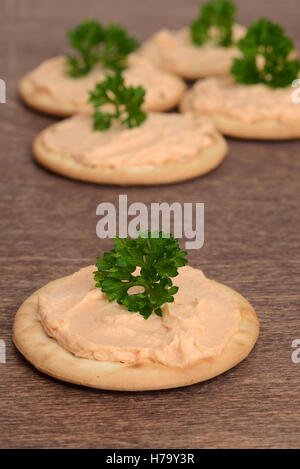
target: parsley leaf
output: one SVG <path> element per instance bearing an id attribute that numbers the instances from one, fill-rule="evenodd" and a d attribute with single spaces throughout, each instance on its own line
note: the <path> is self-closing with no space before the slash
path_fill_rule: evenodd
<path id="1" fill-rule="evenodd" d="M 235 22 L 236 11 L 236 7 L 230 0 L 211 0 L 211 1 L 203 5 L 200 9 L 198 18 L 191 24 L 190 29 L 191 39 L 196 46 L 202 46 L 206 41 L 213 40 L 218 46 L 227 47 L 231 46 L 233 42 L 232 35 L 232 28 Z"/>
<path id="2" fill-rule="evenodd" d="M 126 306 L 129 311 L 138 312 L 147 320 L 152 313 L 162 316 L 161 305 L 174 301 L 174 296 L 179 288 L 173 285 L 171 278 L 178 275 L 178 268 L 185 265 L 187 261 L 185 257 L 187 253 L 181 250 L 178 241 L 170 235 L 166 235 L 162 232 L 140 234 L 137 239 L 123 238 L 116 237 L 114 246 L 110 252 L 105 252 L 103 258 L 98 256 L 96 266 L 98 270 L 94 272 L 96 287 L 100 288 L 107 296 L 110 302 L 115 300 L 119 304 Z M 143 288 L 142 292 L 130 293 L 130 288 L 139 286 Z M 133 275 L 137 267 L 141 267 L 138 275 Z"/>
<path id="3" fill-rule="evenodd" d="M 105 28 L 96 20 L 85 20 L 74 29 L 68 32 L 69 44 L 78 53 L 75 55 L 66 55 L 67 67 L 67 72 L 71 77 L 76 78 L 81 77 L 89 73 L 97 63 L 101 63 L 106 68 L 116 70 L 120 70 L 126 68 L 126 56 L 138 48 L 139 43 L 135 38 L 128 35 L 126 30 L 115 24 L 111 24 Z"/>
<path id="4" fill-rule="evenodd" d="M 89 92 L 89 103 L 93 104 L 95 111 L 93 115 L 94 123 L 94 130 L 104 131 L 110 128 L 113 119 L 119 120 L 121 124 L 131 128 L 140 126 L 147 116 L 145 112 L 140 109 L 144 101 L 145 92 L 144 88 L 140 86 L 134 87 L 132 86 L 126 87 L 122 74 L 118 71 L 113 75 L 107 75 L 104 81 L 96 84 L 94 90 Z M 101 107 L 110 104 L 113 110 L 111 112 L 101 110 Z"/>
<path id="5" fill-rule="evenodd" d="M 294 49 L 294 45 L 292 41 L 285 33 L 282 27 L 278 24 L 263 18 L 261 18 L 249 27 L 246 35 L 238 42 L 237 46 L 243 54 L 241 58 L 235 58 L 232 65 L 231 72 L 237 82 L 249 85 L 253 84 L 262 83 L 274 88 L 285 87 L 291 84 L 294 79 L 297 78 L 300 68 L 300 61 L 289 56 Z"/>
<path id="6" fill-rule="evenodd" d="M 126 30 L 115 24 L 110 24 L 105 31 L 105 40 L 104 49 L 101 57 L 101 61 L 106 68 L 121 70 L 126 68 L 126 59 L 128 55 L 139 47 L 139 42 L 134 38 L 127 35 Z"/>
<path id="7" fill-rule="evenodd" d="M 86 20 L 73 30 L 68 32 L 70 46 L 78 52 L 78 56 L 67 55 L 68 74 L 75 78 L 88 74 L 94 66 L 100 60 L 99 49 L 99 44 L 104 41 L 105 33 L 104 29 L 98 21 L 90 20 Z"/>

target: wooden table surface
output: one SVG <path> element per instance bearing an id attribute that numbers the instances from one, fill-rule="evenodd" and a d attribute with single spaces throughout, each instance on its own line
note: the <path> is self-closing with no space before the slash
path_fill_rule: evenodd
<path id="1" fill-rule="evenodd" d="M 291 362 L 292 341 L 300 337 L 299 302 L 299 276 L 300 272 L 299 233 L 300 146 L 298 141 L 276 143 L 229 140 L 229 154 L 222 166 L 209 175 L 189 182 L 157 188 L 120 188 L 81 183 L 51 174 L 33 163 L 30 144 L 37 133 L 55 120 L 26 109 L 17 98 L 16 87 L 18 79 L 41 61 L 66 50 L 65 31 L 85 18 L 92 17 L 121 23 L 142 40 L 163 26 L 177 28 L 191 21 L 197 10 L 198 1 L 188 0 L 141 1 L 135 0 L 1 0 L 0 29 L 0 77 L 7 83 L 7 104 L 0 104 L 1 200 L 0 260 L 1 293 L 0 338 L 6 341 L 7 363 L 0 365 L 0 447 L 19 448 L 115 448 L 213 448 L 298 447 L 300 442 L 299 383 L 300 365 Z M 14 314 L 23 300 L 45 283 L 94 262 L 97 255 L 110 248 L 111 240 L 102 241 L 96 237 L 96 206 L 103 201 L 117 202 L 119 194 L 128 194 L 128 202 L 205 202 L 205 243 L 202 249 L 189 252 L 190 265 L 203 269 L 207 275 L 227 284 L 244 294 L 253 304 L 261 321 L 261 332 L 257 345 L 247 360 L 228 372 L 210 381 L 190 387 L 160 392 L 126 393 L 95 390 L 59 382 L 36 371 L 15 349 L 11 335 Z M 246 25 L 262 15 L 280 21 L 300 44 L 298 0 L 257 0 L 250 2 L 240 1 L 239 20 Z"/>

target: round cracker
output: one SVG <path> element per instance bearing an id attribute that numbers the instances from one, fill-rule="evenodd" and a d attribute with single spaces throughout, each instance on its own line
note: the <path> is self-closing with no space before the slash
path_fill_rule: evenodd
<path id="1" fill-rule="evenodd" d="M 241 54 L 236 46 L 226 47 L 216 46 L 211 41 L 201 46 L 194 45 L 191 39 L 189 47 L 194 50 L 195 54 L 193 58 L 189 57 L 189 62 L 185 61 L 186 57 L 178 56 L 174 58 L 170 52 L 170 45 L 167 41 L 157 42 L 158 37 L 163 33 L 168 33 L 176 36 L 180 34 L 189 36 L 189 28 L 187 27 L 177 31 L 163 29 L 157 32 L 142 44 L 138 53 L 149 60 L 156 66 L 163 70 L 178 76 L 186 80 L 192 81 L 212 76 L 224 76 L 229 75 L 233 59 Z M 236 42 L 246 33 L 246 27 L 235 23 L 233 30 L 234 41 Z"/>
<path id="2" fill-rule="evenodd" d="M 141 55 L 150 60 L 154 64 L 161 69 L 178 76 L 188 81 L 193 81 L 212 76 L 225 76 L 229 74 L 232 61 L 233 58 L 229 58 L 225 63 L 217 60 L 214 56 L 214 49 L 212 49 L 211 57 L 207 60 L 207 56 L 201 57 L 201 48 L 199 48 L 199 54 L 197 63 L 193 62 L 189 65 L 186 64 L 179 60 L 171 64 L 166 65 L 165 63 L 158 58 L 157 46 L 149 41 L 141 48 Z M 237 51 L 235 55 L 238 55 Z"/>
<path id="3" fill-rule="evenodd" d="M 18 91 L 20 96 L 25 103 L 27 105 L 37 111 L 50 115 L 61 117 L 68 117 L 82 111 L 82 106 L 75 103 L 61 102 L 54 99 L 50 94 L 43 90 L 38 90 L 33 84 L 29 73 L 20 80 L 18 84 Z"/>
<path id="4" fill-rule="evenodd" d="M 217 131 L 213 134 L 214 144 L 210 147 L 205 148 L 198 154 L 183 161 L 176 161 L 164 164 L 160 166 L 149 166 L 123 167 L 118 169 L 112 168 L 92 167 L 84 166 L 72 158 L 48 150 L 43 143 L 43 135 L 54 127 L 50 126 L 40 133 L 36 138 L 33 145 L 33 151 L 35 159 L 42 165 L 54 172 L 67 177 L 84 181 L 106 184 L 123 186 L 134 185 L 153 185 L 168 184 L 186 180 L 203 175 L 219 166 L 225 157 L 227 152 L 227 145 L 225 140 Z"/>
<path id="5" fill-rule="evenodd" d="M 60 117 L 68 117 L 88 109 L 88 105 L 69 102 L 60 101 L 54 98 L 45 90 L 37 89 L 31 79 L 30 72 L 21 79 L 18 85 L 18 92 L 23 101 L 30 107 L 40 112 Z M 176 107 L 182 99 L 186 91 L 186 85 L 183 80 L 178 77 L 171 75 L 166 72 L 164 73 L 170 77 L 170 85 L 173 89 L 173 93 L 171 97 L 160 96 L 159 100 L 158 100 L 144 104 L 143 109 L 147 112 L 162 112 L 170 110 Z"/>
<path id="6" fill-rule="evenodd" d="M 210 379 L 230 369 L 246 358 L 256 343 L 259 332 L 259 323 L 255 311 L 245 298 L 227 286 L 213 281 L 214 285 L 225 293 L 238 305 L 241 316 L 239 329 L 227 343 L 222 353 L 213 357 L 202 359 L 194 364 L 184 368 L 171 368 L 158 363 L 152 363 L 133 365 L 116 362 L 105 362 L 75 357 L 74 355 L 63 348 L 46 334 L 38 318 L 38 296 L 49 292 L 67 279 L 67 276 L 49 283 L 30 296 L 20 307 L 15 317 L 13 329 L 13 339 L 17 348 L 31 364 L 40 371 L 60 380 L 89 387 L 109 390 L 128 391 L 140 391 L 166 389 L 180 387 L 189 385 Z"/>
<path id="7" fill-rule="evenodd" d="M 181 113 L 190 112 L 203 116 L 205 115 L 213 121 L 217 129 L 224 135 L 237 138 L 263 140 L 281 140 L 296 139 L 300 138 L 300 119 L 292 123 L 285 123 L 275 119 L 267 119 L 254 122 L 247 122 L 243 120 L 234 118 L 225 114 L 217 113 L 212 114 L 210 113 L 197 112 L 193 107 L 193 89 L 189 89 L 180 104 L 179 109 Z"/>

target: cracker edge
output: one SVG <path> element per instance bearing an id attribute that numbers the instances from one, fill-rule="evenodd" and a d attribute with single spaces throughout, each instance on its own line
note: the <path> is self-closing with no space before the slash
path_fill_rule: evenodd
<path id="1" fill-rule="evenodd" d="M 300 138 L 300 120 L 293 125 L 282 123 L 279 121 L 273 119 L 265 120 L 253 123 L 249 123 L 223 114 L 216 113 L 212 114 L 206 113 L 200 113 L 193 109 L 193 99 L 194 89 L 192 88 L 186 92 L 186 93 L 179 105 L 179 110 L 181 113 L 192 112 L 192 113 L 208 117 L 213 121 L 217 129 L 223 134 L 232 137 L 244 139 L 265 140 L 287 140 Z"/>

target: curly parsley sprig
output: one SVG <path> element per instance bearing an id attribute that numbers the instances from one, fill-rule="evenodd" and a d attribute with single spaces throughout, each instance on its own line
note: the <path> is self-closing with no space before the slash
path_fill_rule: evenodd
<path id="1" fill-rule="evenodd" d="M 76 78 L 81 77 L 89 73 L 97 63 L 101 63 L 105 68 L 115 70 L 121 70 L 126 68 L 126 59 L 128 55 L 139 47 L 139 42 L 135 38 L 128 35 L 125 29 L 115 24 L 111 24 L 106 27 L 102 26 L 97 20 L 85 20 L 74 29 L 68 32 L 69 42 L 70 46 L 77 51 L 75 55 L 66 55 L 67 67 L 67 72 L 71 77 Z"/>
<path id="2" fill-rule="evenodd" d="M 230 0 L 212 0 L 200 7 L 199 16 L 190 26 L 190 33 L 193 43 L 197 46 L 201 46 L 208 41 L 212 40 L 218 45 L 222 47 L 228 47 L 232 45 L 233 41 L 233 35 L 232 31 L 236 16 L 236 6 Z"/>
<path id="3" fill-rule="evenodd" d="M 170 235 L 166 236 L 163 232 L 149 233 L 139 235 L 136 239 L 116 237 L 114 246 L 110 252 L 105 252 L 103 258 L 98 256 L 96 266 L 98 270 L 94 272 L 96 287 L 100 288 L 107 296 L 110 302 L 115 300 L 119 304 L 124 305 L 130 312 L 138 312 L 147 320 L 152 313 L 162 317 L 162 304 L 174 302 L 174 296 L 179 288 L 173 285 L 171 278 L 178 275 L 178 268 L 185 265 L 187 261 L 185 257 L 187 253 L 180 249 L 179 242 Z M 130 293 L 131 287 L 142 287 L 143 291 L 136 293 Z M 133 275 L 137 267 L 140 267 L 140 271 L 137 275 Z"/>
<path id="4" fill-rule="evenodd" d="M 119 120 L 121 124 L 131 128 L 141 125 L 147 117 L 147 114 L 141 110 L 145 95 L 145 89 L 140 86 L 135 87 L 131 86 L 127 87 L 125 84 L 124 79 L 121 73 L 118 71 L 112 75 L 107 75 L 104 81 L 96 84 L 94 89 L 89 92 L 89 101 L 94 107 L 95 111 L 93 115 L 94 123 L 94 130 L 104 131 L 110 128 L 113 120 Z M 111 105 L 112 111 L 101 110 L 101 107 L 107 105 Z"/>
<path id="5" fill-rule="evenodd" d="M 122 70 L 126 68 L 126 60 L 128 55 L 133 52 L 139 47 L 139 43 L 137 39 L 128 35 L 126 30 L 115 24 L 110 24 L 105 30 L 105 37 L 103 50 L 101 58 L 102 63 L 105 68 L 109 68 L 113 70 Z"/>
<path id="6" fill-rule="evenodd" d="M 285 33 L 281 26 L 264 18 L 262 18 L 250 25 L 246 34 L 236 45 L 242 53 L 242 58 L 235 58 L 232 65 L 231 72 L 237 82 L 249 85 L 262 83 L 273 88 L 285 87 L 291 84 L 294 79 L 297 78 L 300 68 L 300 63 L 298 59 L 291 58 L 291 54 L 294 50 L 294 46 L 293 42 Z"/>

